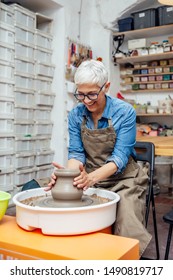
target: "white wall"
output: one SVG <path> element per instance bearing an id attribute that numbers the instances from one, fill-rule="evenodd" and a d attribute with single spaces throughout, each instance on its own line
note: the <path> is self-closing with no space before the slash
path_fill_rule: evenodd
<path id="1" fill-rule="evenodd" d="M 67 159 L 67 141 L 66 102 L 68 98 L 65 82 L 65 67 L 67 60 L 67 55 L 68 37 L 85 45 L 91 46 L 93 53 L 93 58 L 102 57 L 105 64 L 108 69 L 111 85 L 110 94 L 116 97 L 116 94 L 119 90 L 119 74 L 118 67 L 114 66 L 112 59 L 112 30 L 116 28 L 117 18 L 130 16 L 131 12 L 141 10 L 157 4 L 157 0 L 125 0 L 121 1 L 117 0 L 51 0 L 44 1 L 40 0 L 18 0 L 18 2 L 22 2 L 24 6 L 43 13 L 46 14 L 54 19 L 53 30 L 54 37 L 53 46 L 54 52 L 53 61 L 56 65 L 55 75 L 53 85 L 53 90 L 56 95 L 54 106 L 52 113 L 52 119 L 54 123 L 51 146 L 54 151 L 55 149 L 55 161 L 56 161 L 64 165 Z"/>

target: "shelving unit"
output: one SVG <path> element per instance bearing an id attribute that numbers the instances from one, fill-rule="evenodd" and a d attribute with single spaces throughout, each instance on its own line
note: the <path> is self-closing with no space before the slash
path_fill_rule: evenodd
<path id="1" fill-rule="evenodd" d="M 164 95 L 173 93 L 173 62 L 169 60 L 173 60 L 173 52 L 164 52 L 166 53 L 161 53 L 145 55 L 140 55 L 128 57 L 124 56 L 120 58 L 116 57 L 116 64 L 119 65 L 121 82 L 120 82 L 122 94 L 129 94 L 127 98 L 133 98 L 133 95 L 135 95 L 138 101 L 142 98 L 143 101 L 145 99 L 144 95 L 149 96 L 153 95 L 156 96 L 158 92 L 158 99 L 164 99 Z M 151 41 L 160 40 L 162 36 L 165 40 L 165 36 L 169 37 L 169 36 L 173 35 L 173 24 L 168 25 L 158 26 L 149 28 L 133 30 L 124 32 L 119 32 L 113 33 L 113 37 L 124 34 L 124 39 L 125 45 L 129 39 L 130 40 L 146 38 L 147 39 L 151 38 Z M 171 123 L 173 112 L 171 113 L 137 113 L 137 117 L 139 121 L 145 123 L 160 120 L 162 124 L 166 122 Z M 167 65 L 160 65 L 160 61 L 164 61 L 162 60 L 167 60 Z M 156 67 L 150 64 L 155 61 L 159 62 Z M 158 67 L 161 68 L 160 72 L 156 70 Z M 142 89 L 142 85 L 146 85 L 146 88 Z M 145 69 L 146 73 L 142 73 L 140 72 Z M 146 79 L 141 81 L 142 77 L 146 77 Z M 134 70 L 139 70 L 139 73 L 134 72 Z M 153 72 L 151 73 L 150 69 L 153 69 Z M 138 87 L 134 88 L 137 83 Z M 163 76 L 159 80 L 159 76 Z M 156 84 L 160 84 L 160 89 L 158 85 Z M 166 67 L 170 69 L 166 70 Z M 169 76 L 165 76 L 163 75 L 171 75 Z M 153 76 L 153 79 L 150 77 Z M 163 94 L 161 98 L 162 92 Z"/>

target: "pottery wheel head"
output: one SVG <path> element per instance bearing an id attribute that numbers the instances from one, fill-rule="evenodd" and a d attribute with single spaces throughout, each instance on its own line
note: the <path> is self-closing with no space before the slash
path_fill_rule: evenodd
<path id="1" fill-rule="evenodd" d="M 81 200 L 71 200 L 67 201 L 61 200 L 55 200 L 50 196 L 46 197 L 44 197 L 38 198 L 33 201 L 33 206 L 36 206 L 50 208 L 67 208 L 82 207 L 91 205 L 94 202 L 92 198 L 85 196 L 83 196 Z"/>

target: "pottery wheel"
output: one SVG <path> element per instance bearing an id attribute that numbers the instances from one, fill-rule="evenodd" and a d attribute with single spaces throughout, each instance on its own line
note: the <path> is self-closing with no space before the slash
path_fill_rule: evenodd
<path id="1" fill-rule="evenodd" d="M 92 204 L 95 204 L 94 201 L 95 203 L 94 199 L 91 198 L 87 196 L 83 195 L 81 200 L 56 200 L 51 197 L 53 196 L 43 197 L 37 198 L 37 199 L 33 201 L 33 206 L 45 207 L 50 208 L 66 208 L 79 207 L 88 206 Z"/>

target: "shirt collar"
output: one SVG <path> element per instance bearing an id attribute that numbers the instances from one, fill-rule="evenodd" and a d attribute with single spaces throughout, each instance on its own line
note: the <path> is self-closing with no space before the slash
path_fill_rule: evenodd
<path id="1" fill-rule="evenodd" d="M 111 97 L 110 97 L 106 95 L 105 94 L 106 100 L 106 105 L 103 112 L 102 117 L 103 118 L 110 119 L 112 114 L 111 113 Z M 83 115 L 84 116 L 88 117 L 90 116 L 90 112 L 88 110 L 85 106 L 84 104 Z"/>

